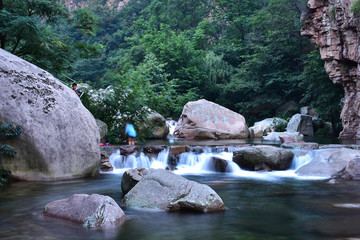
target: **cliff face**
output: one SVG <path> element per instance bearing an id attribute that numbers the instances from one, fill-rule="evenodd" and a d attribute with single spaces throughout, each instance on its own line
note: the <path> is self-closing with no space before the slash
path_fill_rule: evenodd
<path id="1" fill-rule="evenodd" d="M 345 95 L 344 102 L 344 106 L 341 113 L 341 117 L 344 129 L 340 134 L 340 138 L 345 138 L 360 139 L 360 73 L 359 56 L 360 18 L 355 16 L 350 10 L 352 4 L 356 0 L 309 0 L 307 4 L 308 8 L 306 13 L 302 16 L 304 23 L 302 30 L 302 35 L 310 37 L 311 41 L 320 47 L 321 58 L 325 61 L 325 68 L 331 80 L 335 83 L 341 84 L 344 88 Z"/>
<path id="2" fill-rule="evenodd" d="M 91 4 L 89 0 L 63 0 L 65 6 L 70 10 L 74 10 L 80 8 L 88 7 Z M 107 0 L 104 5 L 110 8 L 111 9 L 118 11 L 127 4 L 127 3 L 132 0 Z"/>

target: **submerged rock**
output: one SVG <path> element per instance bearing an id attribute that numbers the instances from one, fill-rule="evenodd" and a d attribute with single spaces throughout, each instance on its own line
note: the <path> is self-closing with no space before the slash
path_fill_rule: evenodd
<path id="1" fill-rule="evenodd" d="M 224 159 L 222 159 L 218 157 L 212 157 L 211 159 L 211 163 L 214 170 L 215 169 L 216 172 L 229 172 L 227 168 L 229 164 L 229 161 L 228 161 Z"/>
<path id="2" fill-rule="evenodd" d="M 329 178 L 336 174 L 344 169 L 351 160 L 360 157 L 360 151 L 344 148 L 339 149 L 333 148 L 335 149 L 326 149 L 317 151 L 313 159 L 308 163 L 297 170 L 296 173 L 301 176 L 313 176 Z"/>
<path id="3" fill-rule="evenodd" d="M 115 201 L 111 197 L 95 194 L 90 195 L 84 194 L 75 194 L 70 197 L 65 199 L 58 200 L 48 203 L 45 207 L 43 214 L 47 216 L 61 219 L 81 224 L 83 224 L 85 227 L 99 229 L 97 228 L 110 228 L 115 226 L 121 222 L 125 219 L 125 214 Z"/>
<path id="4" fill-rule="evenodd" d="M 271 170 L 285 170 L 289 168 L 292 162 L 294 155 L 290 150 L 286 150 L 284 149 L 267 146 L 256 146 L 252 147 L 246 147 L 234 152 L 233 161 L 239 165 L 243 169 L 255 171 L 256 170 L 266 171 Z"/>
<path id="5" fill-rule="evenodd" d="M 225 206 L 222 200 L 216 192 L 207 185 L 197 183 L 193 181 L 190 181 L 169 171 L 160 169 L 149 173 L 145 176 L 125 195 L 122 201 L 125 206 L 132 207 L 158 209 L 170 211 L 182 210 L 202 212 L 208 212 L 224 210 Z"/>
<path id="6" fill-rule="evenodd" d="M 249 134 L 249 130 L 246 124 L 245 118 L 241 115 L 219 105 L 203 99 L 193 102 L 188 102 L 185 106 L 175 129 L 174 136 L 179 138 L 196 139 L 235 139 L 248 138 Z"/>
<path id="7" fill-rule="evenodd" d="M 0 48 L 0 120 L 8 123 L 15 122 L 23 128 L 22 133 L 15 138 L 0 139 L 0 144 L 8 144 L 14 147 L 17 153 L 15 157 L 11 158 L 0 154 L 0 169 L 9 169 L 16 178 L 28 180 L 50 180 L 82 177 L 95 174 L 99 168 L 100 150 L 100 133 L 93 115 L 84 107 L 79 98 L 72 89 L 68 87 L 49 73 L 26 61 Z"/>

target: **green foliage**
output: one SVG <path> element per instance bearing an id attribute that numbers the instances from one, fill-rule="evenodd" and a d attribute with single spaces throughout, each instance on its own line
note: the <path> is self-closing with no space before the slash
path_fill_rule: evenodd
<path id="1" fill-rule="evenodd" d="M 0 170 L 0 187 L 4 185 L 6 183 L 7 183 L 8 180 L 5 178 L 11 174 L 11 172 L 7 170 L 1 169 Z"/>
<path id="2" fill-rule="evenodd" d="M 0 137 L 13 137 L 19 135 L 22 131 L 22 127 L 17 125 L 18 124 L 12 123 L 6 124 L 1 121 L 0 122 Z"/>
<path id="3" fill-rule="evenodd" d="M 82 101 L 96 117 L 106 122 L 110 128 L 110 138 L 120 140 L 124 121 L 128 119 L 139 124 L 144 118 L 147 109 L 152 109 L 167 117 L 178 118 L 186 102 L 204 98 L 222 105 L 244 115 L 248 122 L 256 121 L 262 118 L 275 116 L 278 107 L 290 100 L 315 107 L 321 111 L 323 118 L 334 122 L 338 121 L 339 108 L 336 102 L 343 93 L 333 88 L 324 71 L 321 61 L 315 58 L 318 53 L 307 56 L 313 45 L 305 38 L 300 35 L 301 24 L 300 20 L 301 10 L 306 4 L 306 0 L 153 0 L 131 1 L 119 10 L 110 8 L 101 0 L 87 1 L 87 5 L 71 11 L 67 10 L 56 1 L 42 0 L 16 1 L 4 1 L 4 7 L 0 14 L 0 37 L 3 48 L 11 51 L 60 76 L 64 73 L 77 81 L 88 83 L 95 89 L 111 87 L 113 93 L 102 96 L 101 100 L 96 100 L 90 91 L 82 97 Z M 354 1 L 351 9 L 355 9 L 359 1 Z M 327 88 L 336 91 L 329 94 Z"/>
<path id="4" fill-rule="evenodd" d="M 341 103 L 341 99 L 344 95 L 343 89 L 341 86 L 333 84 L 326 73 L 318 50 L 315 50 L 308 54 L 305 61 L 305 65 L 304 70 L 300 76 L 299 87 L 304 90 L 303 97 L 301 101 L 304 105 L 308 105 L 311 107 L 316 107 L 318 110 L 320 115 L 323 120 L 331 122 L 334 127 L 340 120 Z M 334 134 L 337 134 L 337 130 L 336 132 L 334 128 Z"/>
<path id="5" fill-rule="evenodd" d="M 4 139 L 6 138 L 18 136 L 22 131 L 22 127 L 17 125 L 18 124 L 12 123 L 6 124 L 1 121 L 0 122 L 0 139 Z M 9 145 L 5 144 L 4 145 L 0 145 L 0 153 L 2 153 L 8 156 L 13 157 L 17 154 L 16 153 L 13 147 Z"/>
<path id="6" fill-rule="evenodd" d="M 22 131 L 22 127 L 14 123 L 5 124 L 4 122 L 0 121 L 0 139 L 6 139 L 6 138 L 18 136 Z M 0 153 L 10 157 L 15 157 L 16 153 L 15 149 L 11 146 L 6 144 L 0 144 Z M 9 175 L 10 171 L 2 169 L 0 169 L 0 186 L 1 186 L 7 182 L 7 179 L 5 177 Z"/>
<path id="7" fill-rule="evenodd" d="M 273 118 L 273 120 L 272 127 L 273 127 L 275 132 L 284 132 L 286 131 L 287 123 L 288 125 L 287 121 L 284 120 L 280 118 Z"/>
<path id="8" fill-rule="evenodd" d="M 351 6 L 350 11 L 354 13 L 355 16 L 359 17 L 360 15 L 360 0 L 356 0 L 354 1 L 353 1 Z"/>

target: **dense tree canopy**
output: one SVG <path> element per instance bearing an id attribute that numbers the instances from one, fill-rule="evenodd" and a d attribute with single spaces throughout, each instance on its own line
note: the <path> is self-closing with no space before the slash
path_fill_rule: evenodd
<path id="1" fill-rule="evenodd" d="M 79 7 L 71 10 L 66 9 L 62 1 L 38 0 L 1 0 L 0 31 L 1 47 L 29 60 L 62 78 L 66 75 L 76 80 L 88 83 L 94 88 L 105 88 L 111 85 L 115 88 L 116 96 L 107 106 L 113 110 L 101 111 L 92 105 L 94 115 L 115 126 L 114 118 L 106 115 L 114 114 L 119 111 L 134 117 L 135 112 L 146 106 L 168 117 L 178 118 L 183 106 L 186 102 L 203 98 L 216 102 L 244 115 L 249 122 L 276 115 L 289 116 L 286 112 L 277 112 L 278 107 L 291 100 L 303 106 L 308 105 L 318 108 L 325 120 L 335 123 L 339 120 L 339 103 L 343 94 L 340 88 L 334 86 L 323 71 L 322 62 L 316 49 L 306 38 L 300 35 L 301 22 L 300 18 L 301 12 L 305 5 L 305 0 L 154 0 L 132 1 L 120 9 L 107 6 L 103 0 L 88 1 L 78 0 Z"/>

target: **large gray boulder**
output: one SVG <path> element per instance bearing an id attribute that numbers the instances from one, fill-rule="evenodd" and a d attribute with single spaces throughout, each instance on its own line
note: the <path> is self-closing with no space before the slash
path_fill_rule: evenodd
<path id="1" fill-rule="evenodd" d="M 15 138 L 0 140 L 0 144 L 6 143 L 14 147 L 17 153 L 15 158 L 10 158 L 0 154 L 0 169 L 9 169 L 17 178 L 28 180 L 50 180 L 80 177 L 94 174 L 99 167 L 100 151 L 99 143 L 100 137 L 99 130 L 91 113 L 84 107 L 79 98 L 72 89 L 66 86 L 47 72 L 24 60 L 1 49 L 0 50 L 0 120 L 7 123 L 15 122 L 23 128 L 22 133 Z"/>
<path id="2" fill-rule="evenodd" d="M 156 139 L 165 139 L 169 133 L 169 128 L 167 124 L 166 123 L 166 119 L 160 114 L 156 112 L 153 111 L 146 117 L 145 122 L 142 127 L 148 129 L 151 133 L 151 138 Z"/>
<path id="3" fill-rule="evenodd" d="M 314 132 L 312 120 L 312 117 L 308 115 L 299 114 L 295 114 L 290 120 L 287 126 L 287 131 L 290 132 L 298 132 L 306 136 L 314 136 Z"/>
<path id="4" fill-rule="evenodd" d="M 174 136 L 179 138 L 196 139 L 235 139 L 248 138 L 249 134 L 249 130 L 246 124 L 245 118 L 241 115 L 219 105 L 203 99 L 193 102 L 189 102 L 184 106 L 183 111 L 174 132 Z"/>
<path id="5" fill-rule="evenodd" d="M 190 181 L 167 170 L 162 170 L 158 169 L 145 175 L 140 182 L 137 183 L 123 198 L 123 204 L 129 207 L 157 209 L 172 211 L 181 210 L 203 212 L 208 212 L 224 210 L 225 206 L 222 200 L 215 191 L 206 185 L 197 183 L 193 181 Z"/>
<path id="6" fill-rule="evenodd" d="M 338 149 L 334 148 L 332 149 L 328 149 L 320 150 L 316 151 L 313 160 L 298 169 L 296 172 L 299 176 L 312 176 L 329 178 L 334 175 L 343 170 L 348 164 L 352 160 L 360 157 L 360 151 L 346 148 L 342 148 Z"/>
<path id="7" fill-rule="evenodd" d="M 233 152 L 233 161 L 239 165 L 243 169 L 255 171 L 262 170 L 268 171 L 269 170 L 285 170 L 289 168 L 292 162 L 294 155 L 291 151 L 279 148 L 268 146 L 256 146 L 252 147 L 245 147 Z"/>
<path id="8" fill-rule="evenodd" d="M 65 199 L 58 200 L 48 203 L 45 207 L 43 214 L 47 216 L 61 219 L 81 224 L 88 228 L 93 228 L 97 229 L 104 228 L 111 228 L 122 222 L 125 218 L 125 214 L 115 201 L 111 197 L 95 194 L 90 195 L 84 194 L 75 194 Z"/>

